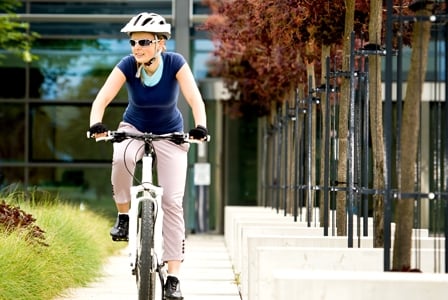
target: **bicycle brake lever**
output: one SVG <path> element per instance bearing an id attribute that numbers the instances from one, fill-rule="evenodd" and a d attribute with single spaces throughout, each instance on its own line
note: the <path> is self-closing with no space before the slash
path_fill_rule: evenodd
<path id="1" fill-rule="evenodd" d="M 173 134 L 170 140 L 176 144 L 180 145 L 186 142 L 188 137 L 188 135 L 183 133 L 178 133 L 180 134 Z"/>
<path id="2" fill-rule="evenodd" d="M 112 139 L 112 142 L 116 142 L 119 143 L 125 140 L 126 138 L 126 133 L 124 132 L 114 132 Z"/>

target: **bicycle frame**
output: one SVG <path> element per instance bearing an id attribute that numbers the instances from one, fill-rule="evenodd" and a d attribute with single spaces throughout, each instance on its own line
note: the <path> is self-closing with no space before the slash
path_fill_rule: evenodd
<path id="1" fill-rule="evenodd" d="M 128 246 L 130 265 L 133 271 L 135 269 L 137 246 L 137 224 L 139 209 L 139 207 L 142 201 L 150 201 L 154 203 L 156 215 L 154 233 L 154 248 L 152 254 L 156 263 L 152 266 L 154 271 L 162 263 L 157 255 L 162 253 L 162 229 L 163 211 L 161 207 L 161 198 L 163 194 L 163 188 L 155 185 L 152 182 L 152 163 L 153 159 L 151 154 L 146 153 L 142 159 L 142 184 L 131 187 L 131 204 L 129 214 L 129 237 Z"/>

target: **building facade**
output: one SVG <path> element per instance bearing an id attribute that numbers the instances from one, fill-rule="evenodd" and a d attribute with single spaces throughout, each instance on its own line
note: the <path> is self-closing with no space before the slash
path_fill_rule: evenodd
<path id="1" fill-rule="evenodd" d="M 32 53 L 39 59 L 28 64 L 16 56 L 1 49 L 0 74 L 3 82 L 0 91 L 0 187 L 22 185 L 26 188 L 54 191 L 62 196 L 99 201 L 111 201 L 110 168 L 112 144 L 97 143 L 86 138 L 91 103 L 111 70 L 122 57 L 131 52 L 126 35 L 120 32 L 121 27 L 135 14 L 145 11 L 161 14 L 172 24 L 173 34 L 167 45 L 168 51 L 181 52 L 189 62 L 198 81 L 207 75 L 207 60 L 213 47 L 205 32 L 196 28 L 207 15 L 209 9 L 203 5 L 201 0 L 158 0 L 144 1 L 138 0 L 116 1 L 92 0 L 55 0 L 51 1 L 23 0 L 22 5 L 17 11 L 22 20 L 29 23 L 31 31 L 38 33 L 40 37 L 33 46 Z M 105 113 L 104 121 L 111 129 L 116 127 L 127 104 L 127 93 L 123 89 Z M 191 223 L 195 217 L 194 208 L 195 188 L 190 181 L 188 185 L 186 212 Z M 185 110 L 185 127 L 189 127 L 190 118 L 185 104 L 181 104 L 181 110 Z M 198 151 L 192 150 L 191 155 L 194 163 Z M 194 223 L 188 227 L 194 228 Z"/>

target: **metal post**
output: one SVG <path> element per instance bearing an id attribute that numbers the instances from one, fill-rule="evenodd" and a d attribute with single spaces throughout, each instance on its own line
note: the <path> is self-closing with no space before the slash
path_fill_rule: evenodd
<path id="1" fill-rule="evenodd" d="M 288 126 L 289 128 L 289 102 L 286 102 L 286 111 L 284 114 L 283 120 L 284 124 L 284 158 L 283 156 L 284 162 L 284 170 L 283 177 L 284 175 L 283 196 L 283 200 L 284 216 L 287 216 L 287 205 L 288 183 L 288 175 L 289 171 L 288 164 L 289 166 L 288 157 L 289 145 L 288 141 L 289 133 Z"/>
<path id="2" fill-rule="evenodd" d="M 299 171 L 300 167 L 299 157 L 300 159 L 299 150 L 300 141 L 299 132 L 299 109 L 298 92 L 297 88 L 295 92 L 294 121 L 293 135 L 294 153 L 295 166 L 294 173 L 294 182 L 293 186 L 294 194 L 294 205 L 293 209 L 294 219 L 295 223 L 298 219 L 299 193 L 300 192 L 299 185 L 300 181 L 299 180 Z"/>
<path id="3" fill-rule="evenodd" d="M 267 176 L 268 172 L 268 163 L 267 156 L 268 158 L 267 152 L 268 146 L 267 148 L 268 140 L 268 131 L 266 122 L 265 122 L 262 135 L 262 146 L 261 153 L 262 157 L 261 166 L 261 192 L 260 194 L 262 199 L 261 200 L 261 205 L 265 207 L 267 206 L 267 200 L 266 202 L 267 194 L 267 186 L 268 180 Z"/>
<path id="4" fill-rule="evenodd" d="M 175 42 L 175 51 L 183 55 L 186 61 L 190 63 L 191 59 L 190 46 L 191 48 L 190 33 L 190 14 L 192 7 L 191 0 L 174 0 L 174 10 L 173 10 L 175 34 L 174 36 Z M 187 128 L 190 126 L 190 117 L 189 119 L 190 112 L 189 108 L 184 99 L 182 95 L 180 95 L 179 104 L 179 108 L 181 111 L 184 118 L 184 127 Z"/>
<path id="5" fill-rule="evenodd" d="M 366 91 L 365 96 L 365 100 L 363 114 L 364 119 L 363 126 L 363 145 L 364 151 L 363 158 L 364 171 L 362 174 L 362 185 L 364 188 L 368 188 L 370 174 L 368 166 L 370 165 L 370 153 L 369 149 L 370 131 L 370 100 L 369 77 L 369 61 L 367 56 L 365 62 L 365 74 L 366 72 L 365 83 Z M 361 205 L 363 209 L 362 216 L 363 214 L 363 236 L 368 236 L 368 204 L 369 196 L 365 194 L 362 194 L 362 203 Z"/>
<path id="6" fill-rule="evenodd" d="M 173 26 L 175 30 L 175 34 L 171 37 L 175 42 L 175 51 L 183 55 L 187 62 L 190 62 L 190 37 L 189 14 L 190 0 L 173 0 L 172 4 L 173 6 Z M 186 217 L 185 220 L 187 226 L 194 226 L 195 220 L 195 196 L 196 190 L 193 186 L 193 182 L 188 182 L 189 192 L 184 195 L 184 213 Z M 184 128 L 188 129 L 190 126 L 190 110 L 181 92 L 179 98 L 178 105 L 184 120 Z M 194 159 L 193 155 L 193 151 L 190 151 L 189 156 L 189 160 Z M 190 184 L 192 189 L 190 191 Z M 189 220 L 191 218 L 194 220 Z"/>
<path id="7" fill-rule="evenodd" d="M 312 177 L 312 108 L 313 104 L 311 91 L 310 93 L 309 91 L 307 99 L 307 136 L 306 140 L 307 144 L 307 226 L 310 227 L 311 225 L 311 217 L 313 188 Z M 308 88 L 310 92 L 312 88 L 312 78 L 310 75 L 308 83 Z"/>
<path id="8" fill-rule="evenodd" d="M 275 202 L 277 214 L 279 212 L 280 208 L 280 203 L 281 181 L 281 167 L 282 145 L 282 128 L 281 113 L 280 108 L 277 112 L 277 120 L 276 122 L 277 126 L 276 131 L 277 129 L 276 158 L 276 171 L 275 187 L 274 185 L 275 191 L 275 197 L 276 201 Z"/>
<path id="9" fill-rule="evenodd" d="M 355 138 L 355 97 L 354 82 L 355 78 L 354 61 L 354 32 L 351 33 L 350 66 L 350 79 L 349 84 L 350 88 L 349 111 L 348 145 L 347 154 L 348 165 L 347 184 L 348 199 L 347 203 L 348 215 L 348 247 L 353 247 L 353 219 L 354 197 L 354 184 L 355 166 L 354 162 L 355 150 L 354 148 L 355 144 L 354 142 Z"/>
<path id="10" fill-rule="evenodd" d="M 326 93 L 325 114 L 325 129 L 324 152 L 324 185 L 323 189 L 324 197 L 324 215 L 323 213 L 324 221 L 323 225 L 324 229 L 324 236 L 328 236 L 329 218 L 329 189 L 330 167 L 330 160 L 331 156 L 330 143 L 330 132 L 331 128 L 330 121 L 330 58 L 326 56 L 326 72 L 325 89 Z"/>

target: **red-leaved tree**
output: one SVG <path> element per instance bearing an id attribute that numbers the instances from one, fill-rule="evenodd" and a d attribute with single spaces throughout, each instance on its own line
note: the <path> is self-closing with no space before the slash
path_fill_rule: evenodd
<path id="1" fill-rule="evenodd" d="M 306 91 L 309 75 L 316 77 L 312 82 L 320 84 L 324 81 L 323 62 L 326 56 L 340 57 L 331 65 L 347 72 L 350 46 L 348 39 L 351 32 L 355 32 L 358 48 L 368 43 L 384 46 L 386 27 L 384 23 L 386 19 L 385 0 L 381 3 L 384 8 L 371 7 L 372 0 L 343 0 L 323 1 L 289 0 L 203 0 L 211 9 L 212 13 L 201 28 L 207 30 L 215 44 L 214 59 L 211 63 L 212 74 L 223 78 L 230 92 L 230 114 L 235 115 L 251 115 L 264 116 L 272 114 L 283 104 L 289 100 L 294 90 L 299 87 L 303 88 L 302 96 Z M 381 61 L 377 58 L 371 57 L 372 64 L 368 72 L 377 74 L 370 86 L 370 94 L 376 96 L 371 102 L 371 110 L 374 117 L 370 118 L 374 147 L 374 176 L 384 178 L 383 161 L 384 153 L 382 137 Z M 397 253 L 394 255 L 395 269 L 403 269 L 409 266 L 410 240 L 413 213 L 410 200 L 398 202 L 405 209 L 397 211 L 404 216 L 396 218 L 397 224 L 396 239 L 401 241 L 393 246 Z M 349 94 L 347 78 L 340 78 L 341 90 L 339 101 L 339 130 L 338 134 L 339 148 L 338 181 L 346 182 L 347 123 Z M 412 3 L 417 13 L 427 16 L 431 9 L 427 7 L 434 1 L 418 0 L 394 0 L 394 15 L 408 15 L 414 13 L 406 8 Z M 414 22 L 399 23 L 393 22 L 393 45 L 397 48 L 399 36 L 403 45 L 412 46 L 411 34 Z M 416 155 L 414 150 L 406 152 L 406 156 L 401 161 L 401 166 L 407 166 L 411 169 L 399 181 L 405 192 L 412 190 L 415 171 L 414 166 Z M 418 103 L 422 84 L 422 75 L 426 69 L 421 60 L 411 71 L 417 73 L 408 75 L 409 79 L 418 78 L 413 83 L 407 82 L 417 89 L 416 93 L 406 95 L 406 102 Z M 422 22 L 416 28 L 416 32 L 424 37 L 424 45 L 419 45 L 415 52 L 426 60 L 429 29 L 428 22 Z M 338 224 L 338 234 L 345 234 L 345 195 L 341 193 L 336 205 L 342 212 L 336 217 L 342 222 Z M 406 124 L 406 115 L 402 126 L 402 137 L 415 136 L 408 132 L 418 133 L 418 126 Z M 377 216 L 382 217 L 382 195 L 376 200 Z M 404 109 L 404 114 L 417 115 L 419 105 L 414 105 L 414 109 Z M 381 190 L 384 184 L 384 180 L 376 180 L 374 188 Z M 379 237 L 376 247 L 382 243 L 381 228 L 375 231 Z M 414 34 L 413 42 L 418 43 L 419 37 Z M 409 139 L 402 142 L 415 143 L 415 139 Z M 375 13 L 374 20 L 370 20 L 370 12 Z M 382 220 L 375 225 L 382 227 Z M 412 118 L 410 122 L 415 122 L 417 118 Z"/>
<path id="2" fill-rule="evenodd" d="M 306 8 L 300 6 L 298 1 L 277 0 L 263 1 L 240 0 L 236 1 L 216 1 L 208 0 L 204 2 L 210 6 L 212 13 L 201 27 L 210 33 L 215 45 L 214 55 L 216 59 L 212 64 L 212 73 L 223 78 L 231 94 L 232 112 L 235 116 L 247 113 L 261 116 L 269 114 L 273 104 L 285 102 L 285 96 L 300 83 L 306 80 L 304 71 L 305 67 L 300 58 L 301 49 L 305 47 L 304 33 L 301 29 L 306 20 L 304 17 Z"/>

